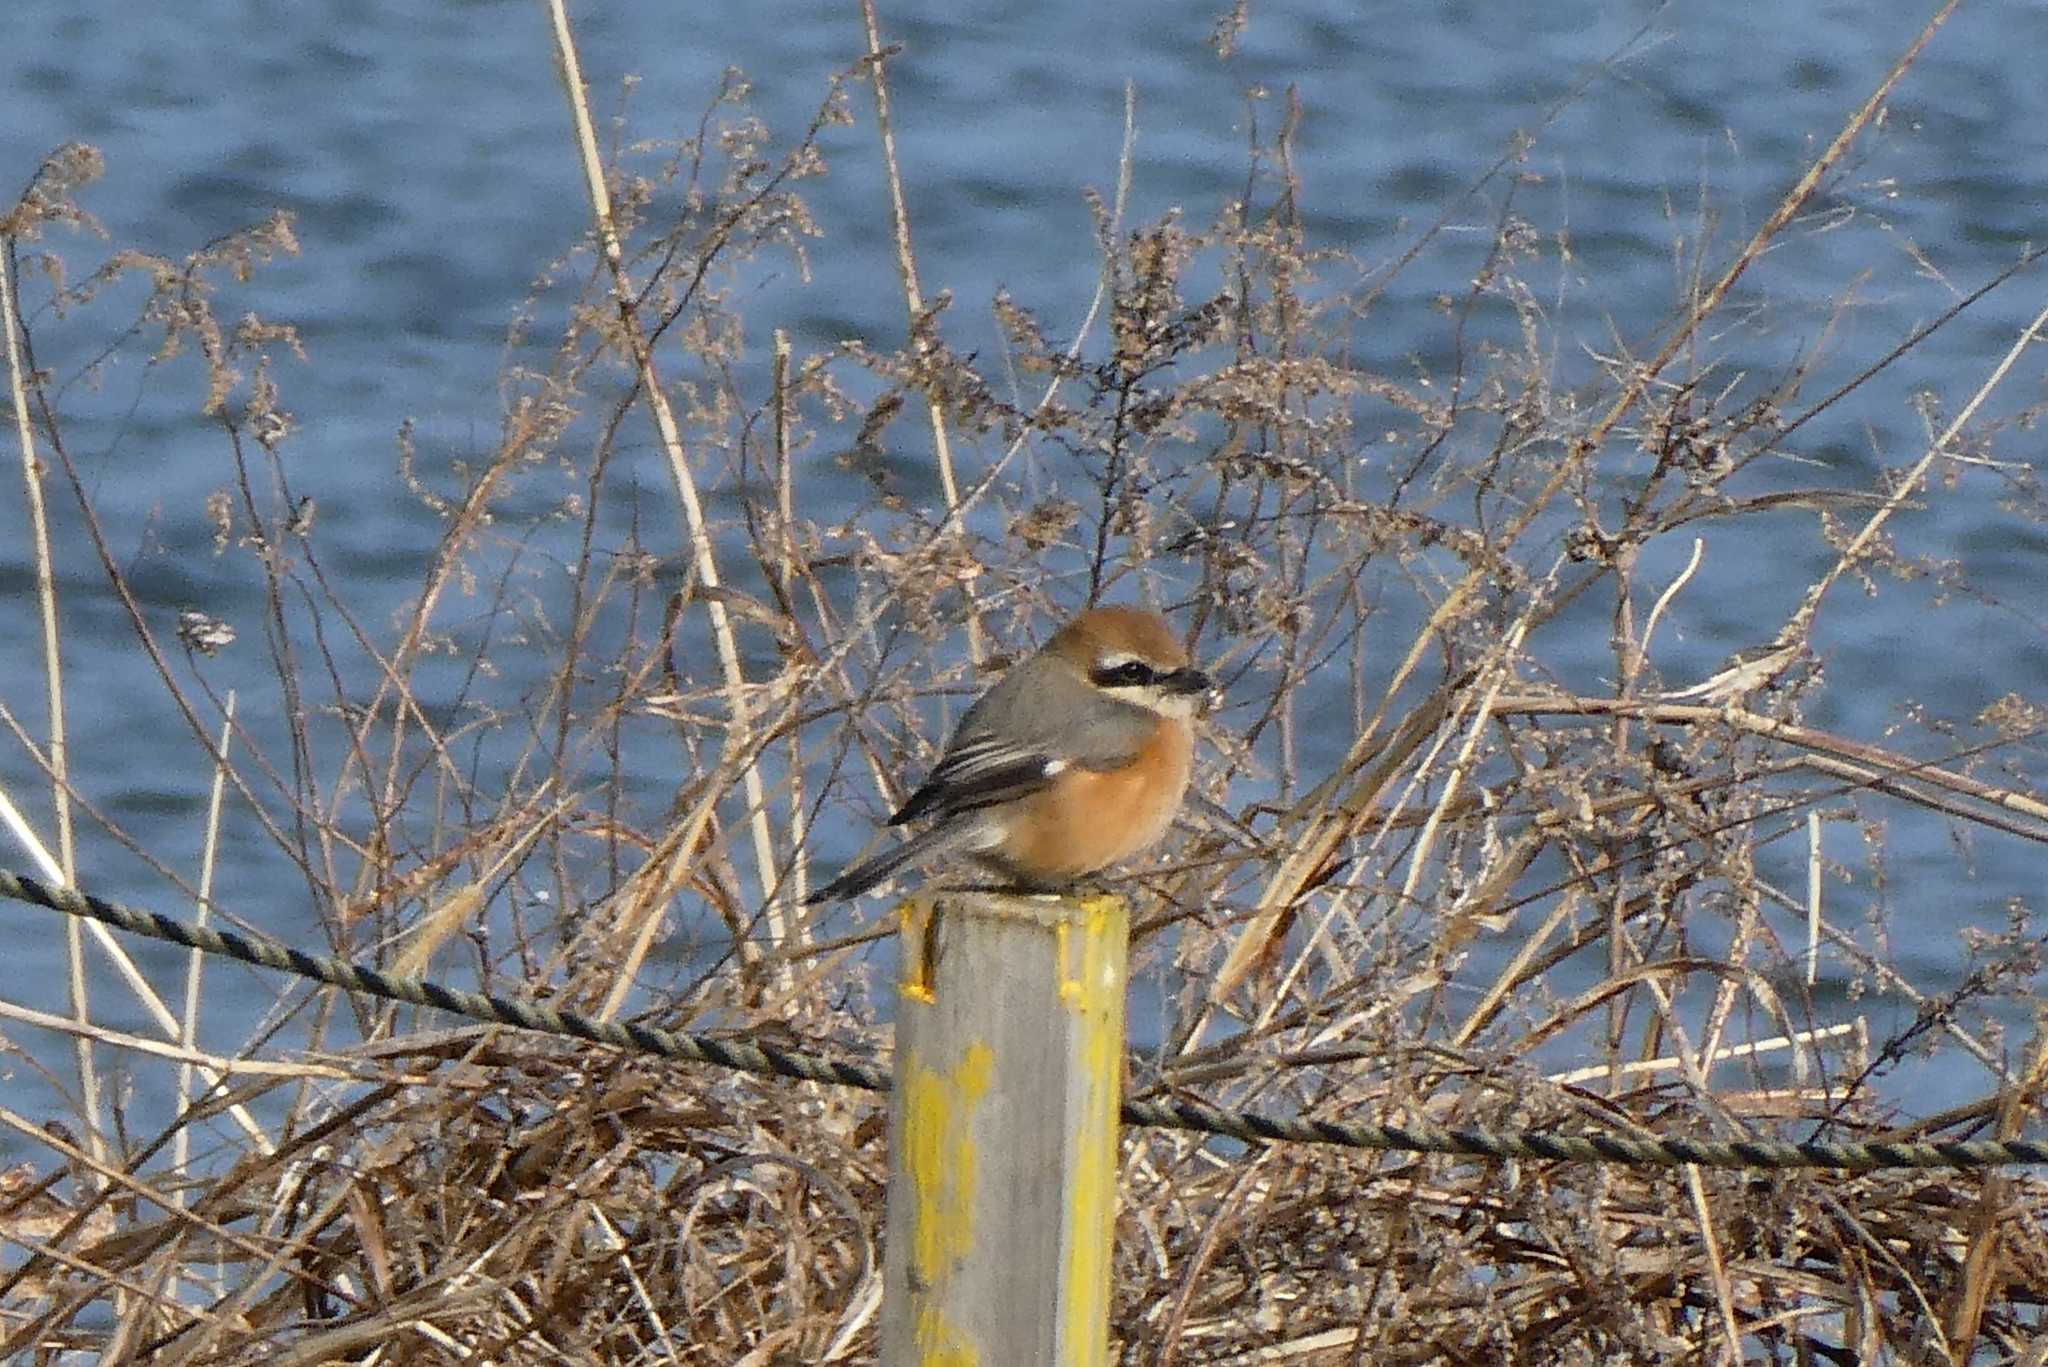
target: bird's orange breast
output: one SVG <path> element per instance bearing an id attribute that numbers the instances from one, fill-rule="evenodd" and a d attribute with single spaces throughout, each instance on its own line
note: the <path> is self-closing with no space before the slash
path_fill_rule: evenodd
<path id="1" fill-rule="evenodd" d="M 1162 718 L 1131 764 L 1114 770 L 1069 769 L 1047 788 L 1017 803 L 1005 823 L 1004 838 L 992 853 L 1011 873 L 1028 882 L 1057 883 L 1086 875 L 1127 858 L 1153 844 L 1164 835 L 1182 801 L 1191 773 L 1192 731 L 1188 722 Z"/>

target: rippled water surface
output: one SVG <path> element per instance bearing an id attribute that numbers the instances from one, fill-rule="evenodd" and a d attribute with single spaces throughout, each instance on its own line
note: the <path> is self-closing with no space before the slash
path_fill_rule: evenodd
<path id="1" fill-rule="evenodd" d="M 1512 207 L 1547 234 L 1569 233 L 1572 259 L 1543 280 L 1566 380 L 1649 341 L 1677 307 L 1685 286 L 1682 241 L 1707 229 L 1724 261 L 1879 80 L 1925 19 L 1915 5 L 1647 6 L 1565 0 L 1549 4 L 1257 5 L 1239 53 L 1219 61 L 1199 8 L 1079 4 L 889 7 L 897 131 L 927 293 L 951 289 L 953 345 L 996 354 L 988 298 L 1003 286 L 1057 329 L 1078 323 L 1099 271 L 1083 188 L 1113 186 L 1129 82 L 1138 126 L 1130 214 L 1148 220 L 1178 205 L 1201 224 L 1243 190 L 1248 117 L 1270 133 L 1292 85 L 1303 109 L 1298 166 L 1311 241 L 1374 267 L 1396 259 L 1448 210 L 1447 227 L 1356 330 L 1357 364 L 1392 373 L 1442 364 L 1447 335 L 1434 299 L 1466 288 L 1504 207 L 1499 183 L 1462 195 L 1525 131 L 1534 137 Z M 53 146 L 82 139 L 104 151 L 108 174 L 85 197 L 113 242 L 179 256 L 278 207 L 293 214 L 302 254 L 269 265 L 236 303 L 297 324 L 311 360 L 288 376 L 297 490 L 317 497 L 327 564 L 371 623 L 402 603 L 440 529 L 396 480 L 396 432 L 408 420 L 435 479 L 495 443 L 500 375 L 512 320 L 563 295 L 535 282 L 579 240 L 587 218 L 540 6 L 527 3 L 312 7 L 209 3 L 122 7 L 14 0 L 0 84 L 0 185 L 19 187 Z M 1770 299 L 1777 311 L 1731 361 L 1765 375 L 1828 337 L 1814 393 L 1843 380 L 2011 262 L 2048 221 L 2048 5 L 1966 4 L 1803 220 L 1739 287 L 1737 302 Z M 1912 699 L 1959 723 L 2008 690 L 2040 695 L 2044 538 L 2001 508 L 2002 478 L 1968 476 L 1934 489 L 1893 527 L 1902 548 L 1955 561 L 1960 590 L 1839 591 L 1815 638 L 1831 683 L 1815 723 L 1878 742 Z M 634 138 L 686 135 L 729 65 L 746 71 L 769 126 L 794 135 L 863 45 L 852 6 L 583 5 L 578 34 L 600 117 L 622 114 Z M 214 559 L 202 499 L 221 483 L 218 436 L 197 412 L 189 357 L 150 369 L 135 352 L 77 403 L 73 450 L 149 612 L 202 601 L 260 635 L 260 608 Z M 187 734 L 127 699 L 152 693 L 151 671 L 84 551 L 72 552 L 64 596 L 77 787 L 146 849 L 192 873 L 206 786 Z M 774 326 L 808 349 L 855 337 L 897 346 L 905 326 L 868 107 L 856 98 L 857 123 L 826 134 L 831 173 L 807 190 L 822 235 L 809 246 L 809 280 L 787 259 L 747 281 L 754 357 Z M 2048 296 L 2038 272 L 1995 293 L 1806 431 L 1786 482 L 1861 486 L 1924 449 L 1923 390 L 1953 414 Z M 1883 898 L 1897 961 L 1924 981 L 1953 982 L 1963 964 L 1958 927 L 2003 925 L 2000 897 L 2042 862 L 2034 846 L 1980 833 L 1961 856 L 1945 828 L 1921 823 L 1894 834 Z M 1658 664 L 1671 680 L 1691 679 L 1784 618 L 1824 563 L 1806 526 L 1781 541 L 1764 522 L 1721 533 Z M 41 711 L 26 541 L 18 515 L 0 533 L 0 701 L 33 724 Z M 302 895 L 257 842 L 229 842 L 220 896 L 266 929 L 291 933 Z M 59 938 L 51 925 L 10 910 L 11 996 L 53 1010 L 62 1001 Z M 1584 613 L 1581 651 L 1544 662 L 1568 685 L 1598 691 L 1610 657 L 1603 606 Z M 81 861 L 111 895 L 154 896 L 161 885 L 95 834 Z M 1988 405 L 1994 417 L 2046 398 L 2037 348 Z M 661 468 L 636 436 L 649 522 L 672 526 Z M 2026 478 L 2041 458 L 2034 434 L 2011 435 L 1997 453 Z M 274 984 L 227 971 L 212 991 L 268 1003 Z M 40 792 L 16 746 L 0 759 L 10 791 Z M 1678 541 L 1645 559 L 1646 578 L 1667 579 L 1687 549 Z M 854 477 L 821 467 L 807 487 L 860 498 Z M 46 354 L 41 364 L 75 378 L 91 355 Z M 180 956 L 146 945 L 136 956 L 167 975 Z"/>

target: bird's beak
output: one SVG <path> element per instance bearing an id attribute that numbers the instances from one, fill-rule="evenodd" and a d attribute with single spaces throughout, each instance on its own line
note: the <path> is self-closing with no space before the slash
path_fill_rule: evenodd
<path id="1" fill-rule="evenodd" d="M 1170 694 L 1204 694 L 1214 689 L 1213 681 L 1206 673 L 1191 667 L 1182 667 L 1158 678 L 1157 685 Z"/>

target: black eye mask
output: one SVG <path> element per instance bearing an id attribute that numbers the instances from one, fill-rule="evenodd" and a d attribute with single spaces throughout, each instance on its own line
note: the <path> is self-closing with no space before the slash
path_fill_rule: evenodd
<path id="1" fill-rule="evenodd" d="M 1099 687 L 1108 688 L 1145 686 L 1154 683 L 1158 676 L 1153 667 L 1141 661 L 1129 660 L 1110 667 L 1097 668 L 1091 672 L 1091 679 Z"/>

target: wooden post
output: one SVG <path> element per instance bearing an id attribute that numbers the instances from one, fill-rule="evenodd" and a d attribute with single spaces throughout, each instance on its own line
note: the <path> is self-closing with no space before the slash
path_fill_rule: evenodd
<path id="1" fill-rule="evenodd" d="M 1117 1130 L 1123 1057 L 1127 918 L 1122 900 L 1108 895 L 1074 899 L 948 893 L 903 906 L 902 971 L 896 1034 L 881 1344 L 888 1367 L 1098 1367 L 1107 1363 L 1111 1255 L 1118 1167 Z"/>

